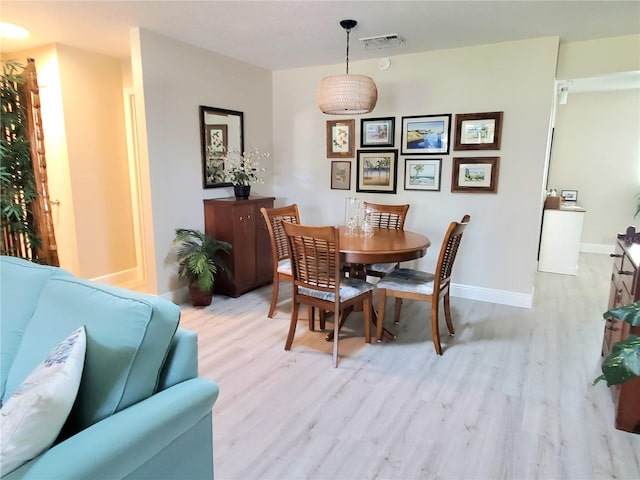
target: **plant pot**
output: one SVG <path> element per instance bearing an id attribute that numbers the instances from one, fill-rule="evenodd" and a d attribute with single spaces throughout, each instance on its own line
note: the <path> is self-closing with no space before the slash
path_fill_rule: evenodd
<path id="1" fill-rule="evenodd" d="M 192 305 L 195 307 L 202 307 L 209 306 L 212 302 L 213 296 L 213 292 L 203 292 L 194 285 L 189 287 Z"/>
<path id="2" fill-rule="evenodd" d="M 251 187 L 250 185 L 234 185 L 234 193 L 236 198 L 239 199 L 248 199 L 250 195 L 250 191 Z"/>

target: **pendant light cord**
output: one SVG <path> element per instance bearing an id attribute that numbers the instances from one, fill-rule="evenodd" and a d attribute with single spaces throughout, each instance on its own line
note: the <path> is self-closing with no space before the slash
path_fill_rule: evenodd
<path id="1" fill-rule="evenodd" d="M 350 73 L 349 72 L 349 40 L 350 30 L 352 30 L 348 28 L 347 30 L 346 28 L 347 37 L 346 56 L 346 74 Z"/>

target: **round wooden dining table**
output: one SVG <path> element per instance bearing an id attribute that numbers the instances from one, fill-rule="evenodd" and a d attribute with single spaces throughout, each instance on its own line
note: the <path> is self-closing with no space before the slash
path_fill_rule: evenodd
<path id="1" fill-rule="evenodd" d="M 346 226 L 339 226 L 341 260 L 350 265 L 350 277 L 365 279 L 366 275 L 365 268 L 367 264 L 382 263 L 392 263 L 412 260 L 423 257 L 431 243 L 429 238 L 420 234 L 404 230 L 398 230 L 374 228 L 372 237 L 366 238 L 358 235 L 354 236 L 348 235 Z"/>

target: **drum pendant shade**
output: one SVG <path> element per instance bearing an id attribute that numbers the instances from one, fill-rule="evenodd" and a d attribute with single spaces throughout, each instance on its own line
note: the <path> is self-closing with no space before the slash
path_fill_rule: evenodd
<path id="1" fill-rule="evenodd" d="M 358 23 L 354 20 L 344 20 L 339 23 L 347 32 L 346 74 L 334 75 L 323 78 L 317 90 L 317 100 L 318 106 L 323 113 L 335 115 L 346 114 L 366 114 L 373 110 L 377 102 L 377 88 L 373 78 L 363 75 L 348 74 L 349 48 L 349 32 Z"/>
<path id="2" fill-rule="evenodd" d="M 348 74 L 343 74 L 325 77 L 320 84 L 317 93 L 317 102 L 321 111 L 326 114 L 363 114 L 371 112 L 377 103 L 377 88 L 372 78 L 364 75 Z"/>

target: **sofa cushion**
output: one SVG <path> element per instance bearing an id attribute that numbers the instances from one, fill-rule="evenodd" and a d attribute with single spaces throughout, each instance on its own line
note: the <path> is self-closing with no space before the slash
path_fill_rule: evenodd
<path id="1" fill-rule="evenodd" d="M 71 433 L 78 431 L 153 394 L 156 388 L 160 371 L 179 321 L 179 308 L 170 302 L 151 296 L 73 278 L 56 278 L 51 278 L 43 290 L 32 318 L 27 327 L 7 380 L 5 396 L 12 393 L 43 356 L 68 332 L 81 325 L 85 325 L 87 337 L 87 348 L 84 372 L 77 400 L 64 431 Z"/>
<path id="2" fill-rule="evenodd" d="M 0 411 L 2 422 L 0 426 L 0 476 L 4 476 L 50 447 L 58 436 L 73 406 L 79 387 L 83 369 L 86 346 L 85 327 L 80 327 L 59 344 L 55 348 L 24 381 L 7 401 Z"/>
<path id="3" fill-rule="evenodd" d="M 21 342 L 24 331 L 35 309 L 39 297 L 44 286 L 51 276 L 57 273 L 67 273 L 57 268 L 39 265 L 17 257 L 2 256 L 0 264 L 0 397 L 4 397 L 7 376 Z"/>

